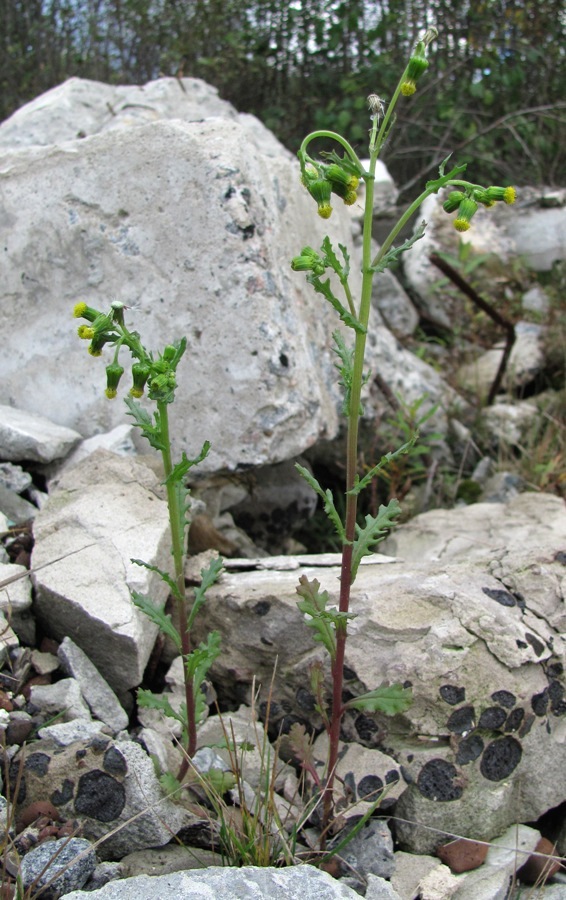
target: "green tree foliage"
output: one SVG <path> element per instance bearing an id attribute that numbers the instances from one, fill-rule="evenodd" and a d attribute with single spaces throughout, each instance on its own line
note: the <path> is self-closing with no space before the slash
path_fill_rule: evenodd
<path id="1" fill-rule="evenodd" d="M 473 157 L 484 181 L 551 184 L 559 181 L 566 154 L 561 134 L 565 116 L 565 19 L 561 0 L 381 0 L 124 0 L 0 0 L 0 118 L 6 117 L 19 106 L 72 75 L 115 83 L 141 83 L 162 75 L 203 77 L 240 110 L 255 113 L 294 151 L 304 133 L 312 128 L 337 127 L 355 146 L 365 143 L 363 106 L 370 90 L 388 100 L 399 70 L 418 32 L 434 23 L 439 31 L 426 88 L 419 92 L 419 103 L 408 100 L 399 111 L 394 140 L 382 155 L 398 182 L 407 189 L 426 178 L 450 151 L 457 152 L 459 162 Z"/>

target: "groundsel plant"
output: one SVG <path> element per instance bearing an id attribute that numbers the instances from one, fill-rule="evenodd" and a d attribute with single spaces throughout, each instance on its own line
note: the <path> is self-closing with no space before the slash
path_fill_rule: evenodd
<path id="1" fill-rule="evenodd" d="M 291 263 L 293 271 L 306 273 L 307 282 L 332 305 L 351 337 L 346 341 L 343 329 L 333 334 L 347 420 L 346 503 L 343 521 L 330 490 L 324 490 L 310 472 L 298 465 L 298 471 L 318 494 L 342 544 L 339 607 L 329 606 L 329 597 L 317 581 L 302 577 L 298 586 L 299 608 L 330 656 L 332 703 L 326 702 L 321 665 L 315 665 L 311 671 L 311 685 L 330 741 L 322 791 L 323 805 L 323 835 L 333 815 L 333 786 L 338 755 L 341 723 L 345 712 L 350 709 L 389 714 L 404 712 L 411 703 L 411 690 L 399 684 L 385 685 L 356 698 L 343 701 L 344 663 L 349 621 L 354 615 L 350 610 L 350 595 L 362 558 L 372 552 L 394 524 L 401 510 L 396 499 L 379 508 L 377 515 L 367 515 L 362 526 L 357 521 L 358 496 L 393 459 L 410 451 L 416 436 L 385 456 L 361 477 L 357 474 L 359 420 L 363 413 L 361 391 L 369 376 L 363 370 L 374 276 L 387 268 L 424 235 L 425 223 L 418 225 L 409 239 L 395 247 L 394 241 L 429 195 L 451 189 L 443 205 L 446 213 L 456 213 L 455 230 L 465 233 L 479 206 L 490 207 L 497 202 L 514 203 L 516 193 L 512 187 L 484 187 L 464 180 L 465 165 L 457 165 L 446 172 L 448 158 L 440 166 L 439 177 L 426 183 L 425 189 L 405 210 L 376 255 L 372 256 L 372 221 L 376 164 L 394 121 L 394 109 L 404 98 L 413 95 L 429 64 L 426 54 L 438 31 L 431 27 L 417 43 L 389 103 L 372 93 L 368 98 L 371 126 L 369 133 L 369 164 L 366 169 L 349 143 L 339 134 L 323 129 L 306 136 L 298 152 L 302 183 L 317 204 L 319 215 L 326 220 L 332 213 L 332 202 L 335 197 L 350 205 L 356 202 L 359 182 L 366 183 L 363 228 L 361 297 L 355 299 L 349 285 L 350 257 L 345 246 L 338 245 L 338 254 L 326 236 L 319 251 L 307 245 Z M 314 158 L 308 153 L 310 143 L 325 140 L 336 146 Z"/>
<path id="2" fill-rule="evenodd" d="M 208 453 L 211 444 L 205 442 L 199 455 L 190 460 L 183 451 L 181 461 L 173 466 L 168 411 L 175 398 L 177 367 L 186 349 L 186 338 L 165 347 L 157 357 L 145 348 L 137 332 L 129 330 L 125 323 L 125 305 L 113 300 L 107 313 L 92 308 L 82 301 L 74 307 L 74 317 L 87 320 L 77 328 L 79 337 L 89 342 L 88 351 L 93 358 L 101 356 L 106 344 L 113 353 L 112 361 L 106 366 L 106 396 L 111 400 L 115 398 L 125 370 L 120 361 L 120 354 L 129 354 L 132 384 L 125 400 L 130 415 L 152 447 L 160 452 L 163 461 L 171 537 L 173 575 L 138 559 L 131 561 L 158 574 L 168 587 L 177 605 L 179 625 L 174 624 L 171 617 L 149 597 L 133 591 L 132 598 L 135 605 L 157 625 L 163 634 L 171 638 L 184 663 L 185 700 L 179 712 L 175 711 L 166 697 L 159 697 L 146 690 L 138 690 L 139 705 L 158 709 L 181 724 L 182 732 L 183 761 L 177 774 L 177 782 L 184 778 L 197 745 L 197 727 L 207 708 L 201 688 L 208 671 L 220 652 L 220 638 L 218 632 L 210 632 L 206 641 L 194 648 L 191 643 L 191 631 L 197 614 L 205 602 L 207 589 L 217 580 L 222 569 L 222 559 L 215 558 L 201 573 L 202 580 L 190 600 L 186 593 L 184 570 L 186 557 L 189 499 L 186 477 L 190 469 L 200 463 Z M 155 406 L 153 418 L 138 401 L 146 391 L 149 399 Z"/>

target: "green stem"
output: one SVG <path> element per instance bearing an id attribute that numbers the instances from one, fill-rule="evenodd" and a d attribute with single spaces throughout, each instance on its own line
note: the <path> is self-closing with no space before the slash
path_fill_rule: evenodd
<path id="1" fill-rule="evenodd" d="M 181 525 L 181 511 L 179 507 L 179 495 L 170 477 L 173 470 L 168 413 L 168 404 L 163 401 L 156 401 L 161 431 L 162 455 L 164 467 L 172 545 L 172 552 L 174 564 L 174 573 L 178 596 L 177 602 L 183 662 L 185 662 L 191 651 L 190 633 L 187 626 L 188 616 L 185 585 L 184 566 L 185 555 L 184 548 L 184 530 Z M 177 776 L 178 781 L 182 780 L 187 771 L 190 758 L 195 754 L 197 741 L 195 714 L 195 702 L 192 678 L 188 678 L 185 671 L 185 698 L 187 713 L 187 724 L 188 738 L 186 752 Z"/>
<path id="2" fill-rule="evenodd" d="M 337 133 L 329 130 L 320 130 L 311 133 L 305 137 L 298 152 L 298 156 L 302 166 L 307 157 L 306 148 L 311 141 L 318 138 L 326 138 L 338 142 L 344 149 L 353 162 L 360 171 L 360 173 L 364 173 L 364 168 L 359 158 L 347 140 Z"/>

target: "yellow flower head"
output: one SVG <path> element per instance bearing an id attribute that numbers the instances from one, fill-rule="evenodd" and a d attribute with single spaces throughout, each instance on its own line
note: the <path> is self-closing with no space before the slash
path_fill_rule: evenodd
<path id="1" fill-rule="evenodd" d="M 84 318 L 93 323 L 100 314 L 98 311 L 90 307 L 84 302 L 78 302 L 74 307 L 73 314 L 75 318 Z"/>
<path id="2" fill-rule="evenodd" d="M 470 227 L 470 222 L 465 219 L 457 218 L 454 222 L 454 228 L 459 232 L 463 232 L 467 231 Z"/>

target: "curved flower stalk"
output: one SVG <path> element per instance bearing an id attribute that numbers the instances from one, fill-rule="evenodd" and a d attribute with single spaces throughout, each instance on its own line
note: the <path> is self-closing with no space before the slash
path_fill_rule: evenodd
<path id="1" fill-rule="evenodd" d="M 447 213 L 458 212 L 453 226 L 459 231 L 466 231 L 479 205 L 490 206 L 497 202 L 513 203 L 515 198 L 514 188 L 484 187 L 462 180 L 466 165 L 455 166 L 445 174 L 447 159 L 441 164 L 438 178 L 427 182 L 423 191 L 407 208 L 384 242 L 376 256 L 372 257 L 372 223 L 375 173 L 378 157 L 394 121 L 394 111 L 398 102 L 415 93 L 420 79 L 428 68 L 427 50 L 438 33 L 431 28 L 417 43 L 391 99 L 387 104 L 375 93 L 368 97 L 371 126 L 369 136 L 369 165 L 366 169 L 348 141 L 336 132 L 322 130 L 311 133 L 304 139 L 298 152 L 302 183 L 316 202 L 319 215 L 326 219 L 332 214 L 332 202 L 335 197 L 347 204 L 354 203 L 359 182 L 365 181 L 362 256 L 362 284 L 360 298 L 353 298 L 349 285 L 350 258 L 346 248 L 339 244 L 340 257 L 326 236 L 319 251 L 307 246 L 290 262 L 293 270 L 306 273 L 307 282 L 332 305 L 351 335 L 350 343 L 337 331 L 334 338 L 347 421 L 346 481 L 345 487 L 346 505 L 344 519 L 340 517 L 331 491 L 323 489 L 305 468 L 297 466 L 300 473 L 322 498 L 325 511 L 341 539 L 342 555 L 338 609 L 330 607 L 328 593 L 320 590 L 319 581 L 302 578 L 297 590 L 300 597 L 299 608 L 330 656 L 332 684 L 332 699 L 329 712 L 324 696 L 320 668 L 315 666 L 310 679 L 329 738 L 329 750 L 323 786 L 323 836 L 330 822 L 333 809 L 333 784 L 338 754 L 341 722 L 346 709 L 352 709 L 393 714 L 406 710 L 411 702 L 411 688 L 400 685 L 385 685 L 354 699 L 343 702 L 343 681 L 348 622 L 354 615 L 350 610 L 350 593 L 362 558 L 373 551 L 394 524 L 401 510 L 395 499 L 379 509 L 377 516 L 367 516 L 363 525 L 357 523 L 357 498 L 382 468 L 399 455 L 409 452 L 417 437 L 385 456 L 361 479 L 357 473 L 359 420 L 362 414 L 361 391 L 368 376 L 363 372 L 374 275 L 386 269 L 424 235 L 425 222 L 415 229 L 413 236 L 397 247 L 394 241 L 428 196 L 446 188 L 454 188 L 443 206 Z M 343 154 L 334 149 L 314 158 L 308 152 L 310 142 L 322 139 L 334 143 Z M 336 292 L 327 271 L 339 285 L 340 293 Z"/>
<path id="2" fill-rule="evenodd" d="M 106 367 L 106 397 L 114 399 L 125 371 L 119 360 L 121 350 L 129 353 L 132 383 L 125 401 L 136 425 L 153 448 L 160 452 L 163 460 L 171 536 L 174 575 L 135 558 L 132 562 L 156 572 L 169 588 L 178 608 L 178 629 L 164 609 L 156 606 L 150 598 L 133 591 L 132 596 L 133 603 L 158 626 L 162 633 L 171 638 L 184 663 L 185 687 L 185 702 L 180 712 L 174 711 L 166 698 L 156 697 L 150 691 L 138 690 L 138 701 L 141 705 L 157 708 L 181 724 L 183 746 L 186 752 L 177 777 L 178 782 L 184 777 L 197 746 L 197 725 L 206 711 L 201 687 L 208 671 L 220 652 L 220 638 L 217 632 L 211 632 L 206 641 L 196 648 L 191 646 L 191 630 L 195 617 L 205 601 L 207 589 L 217 580 L 222 569 L 222 560 L 216 558 L 201 574 L 203 583 L 195 590 L 192 605 L 188 600 L 185 586 L 184 567 L 186 555 L 189 501 L 189 492 L 185 482 L 188 471 L 205 459 L 210 447 L 209 442 L 205 442 L 198 457 L 190 460 L 183 451 L 181 461 L 174 465 L 172 459 L 168 408 L 174 401 L 177 384 L 176 369 L 186 349 L 186 338 L 165 347 L 157 357 L 145 348 L 137 332 L 129 330 L 125 323 L 124 313 L 127 308 L 120 301 L 113 301 L 108 313 L 103 313 L 82 302 L 75 305 L 74 316 L 90 323 L 78 325 L 78 337 L 89 341 L 89 353 L 95 357 L 101 356 L 106 345 L 113 349 L 113 360 Z M 153 419 L 138 401 L 146 392 L 156 407 Z"/>

